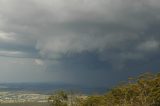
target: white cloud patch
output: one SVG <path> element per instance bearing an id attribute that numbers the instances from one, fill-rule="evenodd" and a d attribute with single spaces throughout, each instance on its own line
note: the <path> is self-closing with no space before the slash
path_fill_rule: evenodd
<path id="1" fill-rule="evenodd" d="M 13 37 L 14 33 L 9 33 L 1 32 L 0 30 L 0 40 L 2 41 L 11 42 L 9 41 L 14 41 L 16 39 Z"/>
<path id="2" fill-rule="evenodd" d="M 43 61 L 39 59 L 35 59 L 35 63 L 38 65 L 44 65 L 44 62 Z"/>
<path id="3" fill-rule="evenodd" d="M 146 51 L 150 52 L 153 52 L 159 50 L 160 46 L 160 42 L 155 40 L 149 40 L 151 41 L 146 41 L 139 45 L 138 49 L 144 51 L 148 52 Z"/>
<path id="4" fill-rule="evenodd" d="M 20 51 L 6 51 L 0 50 L 0 55 L 3 56 L 15 57 L 13 56 L 18 57 L 23 57 L 27 56 L 27 54 Z"/>

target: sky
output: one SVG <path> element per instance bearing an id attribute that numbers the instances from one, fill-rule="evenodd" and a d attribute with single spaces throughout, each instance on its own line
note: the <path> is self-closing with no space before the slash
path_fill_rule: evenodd
<path id="1" fill-rule="evenodd" d="M 150 72 L 155 73 L 159 72 L 160 56 L 160 0 L 66 0 L 0 0 L 0 83 L 15 82 L 45 82 L 75 84 L 93 86 L 113 86 L 121 81 L 125 81 L 129 77 L 136 76 L 145 72 Z"/>

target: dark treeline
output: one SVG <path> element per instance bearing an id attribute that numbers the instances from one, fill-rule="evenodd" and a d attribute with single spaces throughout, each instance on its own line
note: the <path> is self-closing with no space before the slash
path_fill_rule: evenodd
<path id="1" fill-rule="evenodd" d="M 52 106 L 160 106 L 160 73 L 158 74 L 144 73 L 146 74 L 141 75 L 136 78 L 129 78 L 128 82 L 121 84 L 115 87 L 105 94 L 103 95 L 93 95 L 85 97 L 81 96 L 77 96 L 73 93 L 69 93 L 62 91 L 57 92 L 53 95 L 49 97 L 49 101 Z"/>

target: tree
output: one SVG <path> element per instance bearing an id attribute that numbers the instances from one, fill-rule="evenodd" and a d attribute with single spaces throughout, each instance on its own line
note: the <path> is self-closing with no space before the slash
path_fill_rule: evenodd
<path id="1" fill-rule="evenodd" d="M 67 106 L 68 96 L 66 92 L 62 91 L 58 91 L 53 94 L 53 95 L 48 98 L 49 104 L 50 102 L 52 106 Z"/>

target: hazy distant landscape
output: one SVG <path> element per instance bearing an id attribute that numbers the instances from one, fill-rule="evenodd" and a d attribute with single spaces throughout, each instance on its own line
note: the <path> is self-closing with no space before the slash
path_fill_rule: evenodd
<path id="1" fill-rule="evenodd" d="M 145 73 L 133 78 L 133 77 L 128 79 L 128 82 L 122 83 L 121 84 L 114 87 L 108 91 L 107 90 L 103 93 L 96 93 L 96 95 L 93 91 L 92 94 L 79 93 L 77 92 L 71 91 L 67 91 L 67 89 L 60 90 L 60 89 L 55 90 L 51 93 L 47 92 L 49 94 L 46 94 L 43 92 L 40 94 L 33 92 L 35 91 L 29 92 L 26 88 L 26 92 L 23 88 L 23 91 L 14 91 L 6 91 L 0 92 L 0 102 L 1 102 L 0 106 L 159 106 L 160 104 L 160 73 L 155 74 L 149 73 Z M 2 89 L 6 88 L 8 87 L 2 86 L 1 87 Z M 20 85 L 23 86 L 25 85 Z"/>
<path id="2" fill-rule="evenodd" d="M 61 84 L 43 83 L 1 83 L 0 86 L 0 106 L 36 106 L 45 106 L 49 105 L 48 100 L 48 98 L 52 95 L 57 91 L 63 90 L 71 92 L 74 92 L 75 94 L 86 95 L 90 95 L 95 93 L 100 94 L 102 94 L 106 92 L 107 90 L 107 88 L 103 87 L 89 87 L 73 85 L 65 84 Z"/>
<path id="3" fill-rule="evenodd" d="M 50 94 L 54 92 L 54 91 L 61 90 L 65 90 L 78 92 L 86 94 L 98 93 L 100 94 L 105 92 L 110 88 L 108 88 L 104 86 L 99 86 L 101 87 L 95 86 L 97 87 L 84 85 L 68 84 L 63 84 L 47 83 L 0 83 L 0 91 L 4 91 L 17 92 L 17 91 L 20 92 L 36 93 L 45 94 Z"/>

